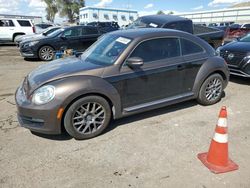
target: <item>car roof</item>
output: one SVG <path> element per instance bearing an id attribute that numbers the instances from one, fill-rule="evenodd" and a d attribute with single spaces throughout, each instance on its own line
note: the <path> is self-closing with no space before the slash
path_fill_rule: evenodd
<path id="1" fill-rule="evenodd" d="M 90 28 L 98 28 L 96 26 L 88 25 L 78 25 L 74 26 L 69 26 L 61 27 L 65 29 L 72 28 L 79 28 L 77 27 L 85 28 L 83 27 Z"/>
<path id="2" fill-rule="evenodd" d="M 178 36 L 181 34 L 186 34 L 185 32 L 177 30 L 161 28 L 142 28 L 138 29 L 128 29 L 115 31 L 110 33 L 111 34 L 118 35 L 129 38 L 138 39 L 142 39 L 155 37 L 162 36 L 174 35 Z"/>
<path id="3" fill-rule="evenodd" d="M 149 15 L 147 16 L 142 16 L 141 19 L 145 20 L 149 20 L 155 23 L 164 24 L 172 22 L 185 21 L 190 20 L 188 19 L 183 17 L 172 15 Z"/>

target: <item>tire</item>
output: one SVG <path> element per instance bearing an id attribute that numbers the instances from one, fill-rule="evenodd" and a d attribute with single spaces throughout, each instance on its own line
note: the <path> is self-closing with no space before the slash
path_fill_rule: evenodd
<path id="1" fill-rule="evenodd" d="M 53 60 L 54 56 L 55 52 L 54 54 L 54 49 L 50 46 L 42 46 L 39 50 L 38 54 L 40 59 L 44 61 L 49 61 Z"/>
<path id="2" fill-rule="evenodd" d="M 203 83 L 200 89 L 199 94 L 197 100 L 200 104 L 205 105 L 211 105 L 216 103 L 221 100 L 221 99 L 223 92 L 224 85 L 224 81 L 221 75 L 216 73 L 217 74 L 213 74 L 206 79 Z"/>
<path id="3" fill-rule="evenodd" d="M 103 98 L 98 96 L 88 96 L 80 99 L 74 102 L 68 109 L 64 117 L 64 126 L 69 135 L 73 137 L 78 140 L 80 140 L 92 138 L 97 136 L 101 134 L 108 125 L 110 121 L 111 117 L 111 111 L 109 103 Z"/>

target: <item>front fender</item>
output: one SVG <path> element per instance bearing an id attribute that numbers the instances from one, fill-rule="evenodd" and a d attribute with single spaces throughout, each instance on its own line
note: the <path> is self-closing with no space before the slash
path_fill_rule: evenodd
<path id="1" fill-rule="evenodd" d="M 196 97 L 198 96 L 199 92 L 201 86 L 208 76 L 209 76 L 214 73 L 218 73 L 221 74 L 224 80 L 224 89 L 227 85 L 229 80 L 229 71 L 228 67 L 223 58 L 216 56 L 215 56 L 207 59 L 205 63 L 204 62 L 199 70 L 195 80 L 193 91 L 194 92 Z"/>
<path id="2" fill-rule="evenodd" d="M 113 107 L 114 107 L 113 111 L 113 115 L 114 119 L 121 117 L 121 100 L 119 95 L 117 91 L 111 84 L 99 77 L 84 75 L 86 76 L 78 75 L 77 76 L 73 76 L 60 79 L 56 81 L 53 81 L 53 84 L 56 88 L 56 94 L 57 100 L 59 100 L 62 108 L 66 109 L 68 106 L 73 101 L 79 97 L 86 95 L 90 95 L 93 94 L 102 96 L 106 98 L 111 102 Z"/>

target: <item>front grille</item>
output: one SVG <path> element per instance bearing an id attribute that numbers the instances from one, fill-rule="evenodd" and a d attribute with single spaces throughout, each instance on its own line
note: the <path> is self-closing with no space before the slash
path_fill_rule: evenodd
<path id="1" fill-rule="evenodd" d="M 227 63 L 235 66 L 239 66 L 241 62 L 245 57 L 246 56 L 246 52 L 242 52 L 228 51 L 221 51 L 220 54 L 220 56 L 224 58 Z M 231 59 L 230 57 L 231 54 Z M 233 54 L 233 58 L 232 56 Z"/>

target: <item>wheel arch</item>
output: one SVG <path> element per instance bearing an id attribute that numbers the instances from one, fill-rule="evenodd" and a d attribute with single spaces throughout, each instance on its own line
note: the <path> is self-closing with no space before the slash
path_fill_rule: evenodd
<path id="1" fill-rule="evenodd" d="M 221 75 L 224 81 L 224 89 L 227 85 L 229 80 L 229 71 L 227 66 L 223 59 L 219 57 L 215 56 L 215 57 L 210 58 L 203 64 L 198 72 L 195 80 L 194 85 L 193 91 L 194 91 L 196 97 L 198 96 L 200 89 L 205 80 L 210 76 L 217 73 Z"/>
<path id="2" fill-rule="evenodd" d="M 15 37 L 19 35 L 25 35 L 25 33 L 23 32 L 16 32 L 18 33 L 14 33 L 12 36 L 12 41 L 14 42 Z"/>
<path id="3" fill-rule="evenodd" d="M 77 76 L 73 76 L 65 78 L 60 78 L 57 80 L 53 81 L 53 85 L 61 91 L 62 92 L 58 94 L 58 99 L 62 101 L 60 107 L 62 107 L 64 110 L 63 114 L 60 121 L 61 121 L 61 127 L 63 127 L 63 119 L 69 107 L 76 101 L 81 98 L 88 96 L 99 96 L 103 98 L 109 103 L 111 110 L 113 119 L 117 119 L 121 117 L 122 115 L 121 100 L 117 90 L 109 83 L 105 80 L 101 78 L 96 76 L 84 75 L 75 75 Z"/>

